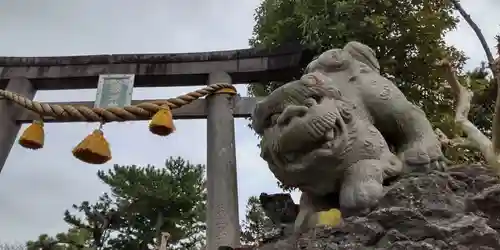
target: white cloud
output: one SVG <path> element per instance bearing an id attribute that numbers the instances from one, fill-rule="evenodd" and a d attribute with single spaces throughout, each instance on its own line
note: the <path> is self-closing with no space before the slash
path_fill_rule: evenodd
<path id="1" fill-rule="evenodd" d="M 143 1 L 121 0 L 77 0 L 69 1 L 47 0 L 2 0 L 0 6 L 0 55 L 13 56 L 50 56 L 84 54 L 137 53 L 164 53 L 206 51 L 245 48 L 252 31 L 254 10 L 260 1 L 211 0 L 173 1 L 157 0 Z M 62 212 L 73 204 L 85 200 L 93 200 L 108 188 L 101 184 L 95 174 L 98 169 L 107 169 L 114 164 L 153 164 L 161 167 L 168 156 L 181 156 L 195 163 L 206 163 L 206 122 L 202 120 L 176 121 L 178 131 L 167 138 L 157 137 L 148 132 L 146 122 L 131 122 L 105 125 L 105 134 L 112 147 L 113 155 L 112 163 L 101 166 L 86 165 L 73 158 L 70 149 L 95 128 L 95 124 L 74 123 L 62 124 L 47 124 L 46 129 L 46 145 L 44 149 L 36 152 L 27 151 L 17 146 L 13 148 L 0 177 L 0 241 L 22 241 L 33 239 L 42 233 L 54 234 L 66 229 L 66 225 L 62 220 Z M 257 195 L 261 192 L 279 192 L 275 179 L 259 156 L 256 138 L 248 128 L 246 120 L 238 119 L 236 123 L 236 135 L 240 212 L 242 216 L 248 195 Z M 493 8 L 499 6 L 496 0 L 483 1 L 481 5 L 471 0 L 465 0 L 464 6 L 483 29 L 491 44 L 493 36 L 499 32 L 500 17 L 492 21 Z M 484 56 L 475 37 L 467 25 L 461 24 L 459 30 L 448 35 L 448 40 L 466 52 L 472 58 L 467 67 L 475 67 Z M 70 101 L 93 100 L 96 90 L 79 90 L 75 91 L 39 92 L 35 99 L 45 101 Z M 154 89 L 138 88 L 134 90 L 134 99 L 164 98 L 178 95 L 196 87 L 184 88 L 162 88 Z M 246 94 L 244 86 L 238 86 L 240 93 Z"/>

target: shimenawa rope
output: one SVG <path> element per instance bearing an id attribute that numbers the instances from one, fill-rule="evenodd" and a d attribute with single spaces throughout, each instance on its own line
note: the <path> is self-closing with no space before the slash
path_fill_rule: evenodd
<path id="1" fill-rule="evenodd" d="M 234 89 L 232 85 L 228 83 L 216 83 L 186 94 L 170 99 L 158 101 L 149 101 L 124 107 L 96 108 L 91 108 L 80 105 L 58 105 L 33 101 L 23 96 L 16 93 L 4 90 L 0 90 L 0 96 L 36 113 L 43 117 L 47 116 L 52 117 L 58 120 L 72 120 L 94 122 L 105 122 L 133 120 L 150 118 L 165 105 L 172 109 L 179 108 L 192 102 L 200 98 L 214 93 L 225 88 Z"/>
<path id="2" fill-rule="evenodd" d="M 35 120 L 24 132 L 21 136 L 18 141 L 20 145 L 26 148 L 35 150 L 43 148 L 45 139 L 43 119 L 46 117 L 52 117 L 59 121 L 71 120 L 78 121 L 99 122 L 100 126 L 80 142 L 72 151 L 73 155 L 78 159 L 91 164 L 103 164 L 107 162 L 111 159 L 111 153 L 109 144 L 105 138 L 102 129 L 104 123 L 115 121 L 122 121 L 144 119 L 151 119 L 149 126 L 149 130 L 154 134 L 161 136 L 167 136 L 175 131 L 171 110 L 179 108 L 205 96 L 216 93 L 222 93 L 237 94 L 235 89 L 230 83 L 216 83 L 186 94 L 170 99 L 159 101 L 150 101 L 124 107 L 96 108 L 91 108 L 81 105 L 60 105 L 33 101 L 21 95 L 10 91 L 0 90 L 0 96 L 36 113 L 40 116 L 40 120 Z"/>

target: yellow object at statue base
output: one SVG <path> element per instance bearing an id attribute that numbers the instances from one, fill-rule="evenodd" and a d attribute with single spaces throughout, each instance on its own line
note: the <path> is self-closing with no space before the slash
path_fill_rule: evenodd
<path id="1" fill-rule="evenodd" d="M 75 157 L 80 160 L 87 163 L 92 164 L 103 164 L 107 162 L 111 159 L 111 154 L 109 144 L 104 137 L 103 133 L 100 129 L 96 129 L 74 148 L 72 152 Z"/>
<path id="2" fill-rule="evenodd" d="M 175 131 L 175 127 L 173 121 L 173 116 L 169 106 L 164 105 L 166 106 L 162 106 L 160 110 L 153 116 L 149 125 L 149 130 L 154 134 L 161 136 L 167 136 Z"/>
<path id="3" fill-rule="evenodd" d="M 336 209 L 329 209 L 331 210 L 317 212 L 317 226 L 327 226 L 334 227 L 339 226 L 342 221 L 342 216 L 340 210 Z"/>
<path id="4" fill-rule="evenodd" d="M 18 142 L 22 147 L 34 150 L 42 148 L 44 144 L 44 126 L 43 121 L 33 121 L 33 123 L 24 131 L 22 135 L 19 139 Z"/>

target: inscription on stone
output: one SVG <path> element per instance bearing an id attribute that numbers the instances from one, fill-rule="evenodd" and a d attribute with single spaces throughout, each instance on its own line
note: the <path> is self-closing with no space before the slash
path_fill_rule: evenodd
<path id="1" fill-rule="evenodd" d="M 127 106 L 131 104 L 133 88 L 134 84 L 134 74 L 128 74 L 126 75 L 122 74 L 111 74 L 107 75 L 100 75 L 98 85 L 95 103 L 94 102 L 94 107 L 98 108 L 121 107 Z"/>

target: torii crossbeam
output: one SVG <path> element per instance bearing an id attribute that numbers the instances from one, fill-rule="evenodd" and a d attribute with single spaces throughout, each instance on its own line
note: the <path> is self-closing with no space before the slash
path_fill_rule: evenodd
<path id="1" fill-rule="evenodd" d="M 200 86 L 220 83 L 231 84 L 254 83 L 266 83 L 270 81 L 287 81 L 299 75 L 302 63 L 311 59 L 306 57 L 302 47 L 288 46 L 270 50 L 249 49 L 198 53 L 170 54 L 101 55 L 58 57 L 0 57 L 0 89 L 16 93 L 32 100 L 38 90 L 86 89 L 97 88 L 99 74 L 135 74 L 134 87 Z M 207 119 L 207 188 L 208 196 L 207 219 L 207 250 L 215 250 L 220 246 L 238 247 L 240 233 L 238 211 L 234 117 L 249 117 L 257 99 L 224 93 L 208 95 L 206 99 L 200 99 L 172 111 L 174 119 Z M 21 124 L 39 119 L 40 115 L 26 109 L 8 100 L 0 100 L 0 172 L 3 167 L 19 131 Z M 69 118 L 61 120 L 45 114 L 43 122 L 62 122 L 83 121 L 80 119 Z M 63 103 L 48 103 L 52 105 L 72 105 L 93 107 L 93 102 L 67 102 Z M 161 100 L 133 100 L 132 105 L 144 102 L 161 102 Z M 131 120 L 146 120 L 151 118 L 152 114 L 147 116 L 138 116 Z"/>

